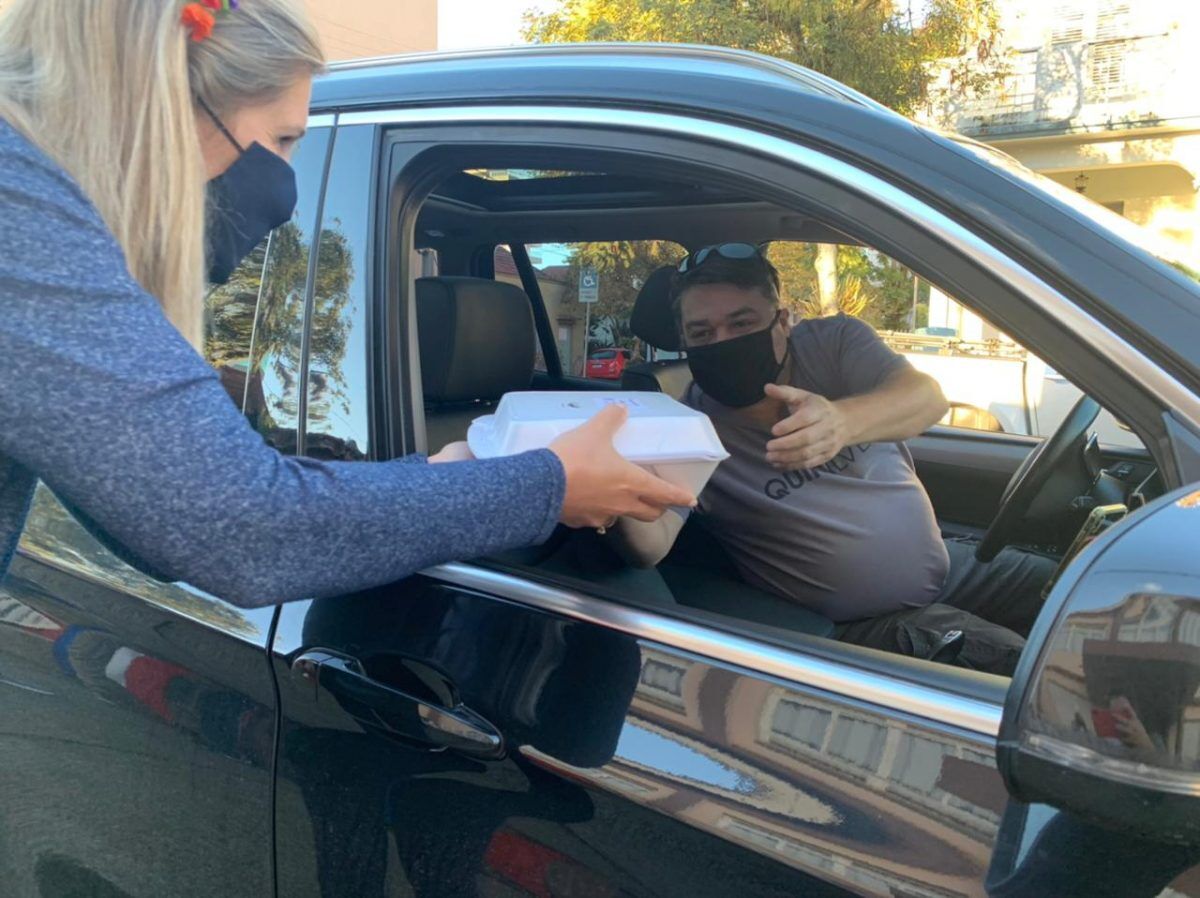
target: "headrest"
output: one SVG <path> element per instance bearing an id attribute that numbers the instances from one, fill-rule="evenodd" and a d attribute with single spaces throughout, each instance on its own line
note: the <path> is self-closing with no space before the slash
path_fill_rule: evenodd
<path id="1" fill-rule="evenodd" d="M 630 318 L 630 328 L 635 335 L 650 345 L 662 350 L 677 351 L 682 349 L 679 331 L 671 306 L 671 284 L 677 267 L 673 264 L 656 269 L 647 279 L 638 294 Z"/>
<path id="2" fill-rule="evenodd" d="M 532 379 L 535 355 L 535 333 L 530 300 L 522 289 L 506 283 L 467 277 L 427 277 L 416 280 L 417 323 L 424 397 L 427 402 L 451 402 L 498 399 L 505 392 L 528 389 Z"/>
<path id="3" fill-rule="evenodd" d="M 623 390 L 662 392 L 681 402 L 693 380 L 689 364 L 686 359 L 674 359 L 640 363 L 627 366 L 622 373 L 621 386 Z"/>

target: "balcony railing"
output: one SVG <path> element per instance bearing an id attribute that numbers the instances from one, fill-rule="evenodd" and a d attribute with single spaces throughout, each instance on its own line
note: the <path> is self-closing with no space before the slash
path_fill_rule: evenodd
<path id="1" fill-rule="evenodd" d="M 994 94 L 965 103 L 956 111 L 957 129 L 966 133 L 995 133 L 1022 129 L 1051 130 L 1081 124 L 1127 122 L 1131 124 L 1168 115 L 1171 111 L 1151 108 L 1151 101 L 1162 102 L 1174 68 L 1171 51 L 1179 52 L 1179 46 L 1171 46 L 1166 35 L 1155 35 L 1055 44 L 1018 54 L 1009 73 Z"/>

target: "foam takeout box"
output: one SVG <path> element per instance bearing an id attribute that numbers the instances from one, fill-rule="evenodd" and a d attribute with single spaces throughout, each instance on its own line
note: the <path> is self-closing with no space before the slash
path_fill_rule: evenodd
<path id="1" fill-rule="evenodd" d="M 719 463 L 728 457 L 708 416 L 660 393 L 632 391 L 576 392 L 509 392 L 502 397 L 493 414 L 474 419 L 466 436 L 472 453 L 479 458 L 499 457 L 547 447 L 556 438 L 582 424 L 609 404 L 622 404 L 628 409 L 628 418 L 614 438 L 614 447 L 623 457 L 667 481 L 698 495 Z"/>

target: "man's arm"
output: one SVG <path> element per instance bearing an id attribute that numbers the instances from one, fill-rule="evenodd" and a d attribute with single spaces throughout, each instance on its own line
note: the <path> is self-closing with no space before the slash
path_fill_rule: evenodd
<path id="1" fill-rule="evenodd" d="M 830 460 L 847 445 L 883 441 L 900 441 L 917 435 L 942 418 L 948 406 L 940 387 L 932 377 L 906 366 L 895 370 L 872 391 L 834 401 L 791 386 L 767 385 L 767 394 L 786 403 L 789 414 L 772 428 L 774 438 L 767 443 L 767 460 L 775 467 L 785 469 L 816 467 Z"/>
<path id="2" fill-rule="evenodd" d="M 625 562 L 633 567 L 646 568 L 654 567 L 669 553 L 687 517 L 674 509 L 670 509 L 657 520 L 649 523 L 622 516 L 608 531 L 610 545 Z"/>
<path id="3" fill-rule="evenodd" d="M 858 396 L 847 397 L 834 403 L 851 422 L 851 434 L 846 444 L 903 440 L 919 435 L 942 418 L 948 409 L 948 404 L 937 381 L 929 375 L 910 368 L 895 370 L 875 391 Z"/>

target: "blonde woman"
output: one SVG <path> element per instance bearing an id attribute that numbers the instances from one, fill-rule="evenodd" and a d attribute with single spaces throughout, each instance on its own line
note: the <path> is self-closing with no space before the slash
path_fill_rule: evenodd
<path id="1" fill-rule="evenodd" d="M 460 446 L 434 458 L 412 457 L 384 463 L 325 463 L 282 457 L 264 444 L 229 401 L 211 367 L 198 355 L 204 281 L 222 279 L 267 231 L 291 218 L 296 186 L 287 159 L 305 129 L 311 80 L 324 64 L 314 32 L 292 0 L 10 0 L 0 18 L 0 578 L 9 565 L 37 477 L 44 481 L 98 531 L 145 567 L 246 606 L 340 593 L 401 578 L 424 566 L 544 541 L 556 522 L 598 527 L 624 513 L 649 520 L 692 498 L 620 459 L 610 440 L 624 418 L 617 410 L 598 417 L 545 450 L 506 459 L 431 464 L 464 457 Z"/>

